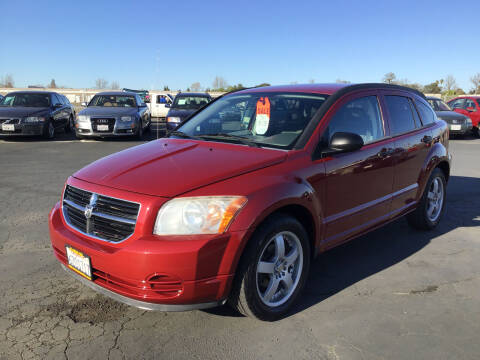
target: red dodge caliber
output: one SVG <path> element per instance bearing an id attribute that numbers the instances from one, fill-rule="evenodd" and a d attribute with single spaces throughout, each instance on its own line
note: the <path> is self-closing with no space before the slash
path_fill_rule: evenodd
<path id="1" fill-rule="evenodd" d="M 141 309 L 175 311 L 214 307 L 227 302 L 242 313 L 264 320 L 274 320 L 286 315 L 304 288 L 311 261 L 320 253 L 407 214 L 409 223 L 419 229 L 431 229 L 437 225 L 443 213 L 450 166 L 447 125 L 437 118 L 422 94 L 411 89 L 385 84 L 335 85 L 316 85 L 312 84 L 249 89 L 221 96 L 185 121 L 167 137 L 125 150 L 98 160 L 68 178 L 61 198 L 49 215 L 51 241 L 55 255 L 69 273 L 100 293 Z"/>

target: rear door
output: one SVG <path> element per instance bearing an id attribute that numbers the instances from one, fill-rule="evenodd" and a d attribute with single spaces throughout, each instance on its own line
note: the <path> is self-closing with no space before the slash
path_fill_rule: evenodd
<path id="1" fill-rule="evenodd" d="M 413 205 L 418 198 L 420 186 L 419 182 L 422 169 L 427 158 L 433 141 L 430 125 L 435 121 L 435 115 L 428 104 L 412 97 L 409 93 L 398 91 L 384 91 L 383 101 L 388 117 L 390 132 L 395 141 L 395 161 L 391 216 L 395 216 L 399 213 L 406 210 Z M 418 109 L 421 105 L 425 110 L 430 112 L 431 120 L 427 119 L 425 114 L 425 125 L 421 122 Z M 420 105 L 416 105 L 417 100 Z"/>
<path id="2" fill-rule="evenodd" d="M 332 135 L 337 132 L 352 132 L 361 136 L 366 144 L 361 149 L 355 152 L 334 155 L 325 162 L 325 203 L 324 224 L 325 228 L 324 239 L 326 247 L 330 247 L 342 242 L 353 236 L 366 230 L 385 220 L 387 214 L 390 208 L 391 195 L 393 183 L 393 141 L 387 137 L 377 91 L 364 91 L 348 96 L 337 105 L 335 111 L 328 120 L 328 125 L 322 136 L 321 146 L 327 147 Z M 322 189 L 316 189 L 317 193 L 322 193 Z"/>

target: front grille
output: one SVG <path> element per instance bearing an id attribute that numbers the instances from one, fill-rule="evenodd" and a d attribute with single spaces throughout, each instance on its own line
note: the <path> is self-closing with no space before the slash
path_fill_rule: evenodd
<path id="1" fill-rule="evenodd" d="M 70 226 L 85 234 L 104 240 L 114 242 L 119 242 L 126 239 L 134 232 L 140 205 L 136 203 L 118 199 L 90 192 L 67 185 L 64 193 L 63 204 L 63 213 L 64 217 Z"/>
<path id="2" fill-rule="evenodd" d="M 114 130 L 115 122 L 115 118 L 93 118 L 91 119 L 92 129 L 94 131 L 98 131 L 98 125 L 108 125 L 108 131 L 109 132 L 113 132 Z M 103 131 L 106 132 L 107 132 L 107 131 Z"/>

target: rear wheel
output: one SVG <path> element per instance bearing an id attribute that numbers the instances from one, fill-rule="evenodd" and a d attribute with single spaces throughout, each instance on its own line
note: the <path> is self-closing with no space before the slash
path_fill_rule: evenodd
<path id="1" fill-rule="evenodd" d="M 432 173 L 427 183 L 420 202 L 416 210 L 407 216 L 407 220 L 412 227 L 422 230 L 430 230 L 437 226 L 444 212 L 446 195 L 446 180 L 443 171 L 437 167 Z"/>
<path id="2" fill-rule="evenodd" d="M 302 225 L 295 219 L 287 215 L 279 215 L 268 220 L 259 227 L 253 238 L 249 241 L 242 257 L 229 300 L 230 305 L 244 315 L 267 321 L 271 321 L 279 319 L 286 315 L 298 298 L 305 284 L 310 264 L 310 248 L 308 235 Z"/>
<path id="3" fill-rule="evenodd" d="M 473 135 L 478 138 L 480 138 L 480 131 L 478 127 L 473 127 L 472 130 Z"/>

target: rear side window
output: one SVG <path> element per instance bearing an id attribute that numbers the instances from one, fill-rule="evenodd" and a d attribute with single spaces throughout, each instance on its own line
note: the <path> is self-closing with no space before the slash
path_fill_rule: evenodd
<path id="1" fill-rule="evenodd" d="M 399 96 L 385 96 L 385 100 L 386 104 L 390 117 L 390 121 L 391 135 L 396 135 L 408 132 L 413 130 L 416 128 L 411 107 L 410 106 L 409 100 L 407 97 Z"/>
<path id="2" fill-rule="evenodd" d="M 474 109 L 475 111 L 476 107 L 474 101 L 470 99 L 466 99 L 464 108 L 467 109 Z"/>
<path id="3" fill-rule="evenodd" d="M 417 100 L 416 104 L 420 114 L 422 121 L 423 125 L 427 125 L 435 122 L 435 115 L 431 108 L 423 103 Z"/>
<path id="4" fill-rule="evenodd" d="M 350 101 L 341 107 L 332 117 L 326 130 L 323 135 L 322 140 L 322 144 L 329 144 L 331 137 L 337 132 L 349 132 L 357 134 L 361 136 L 365 144 L 373 142 L 384 137 L 383 123 L 381 117 L 377 96 L 367 96 Z"/>

